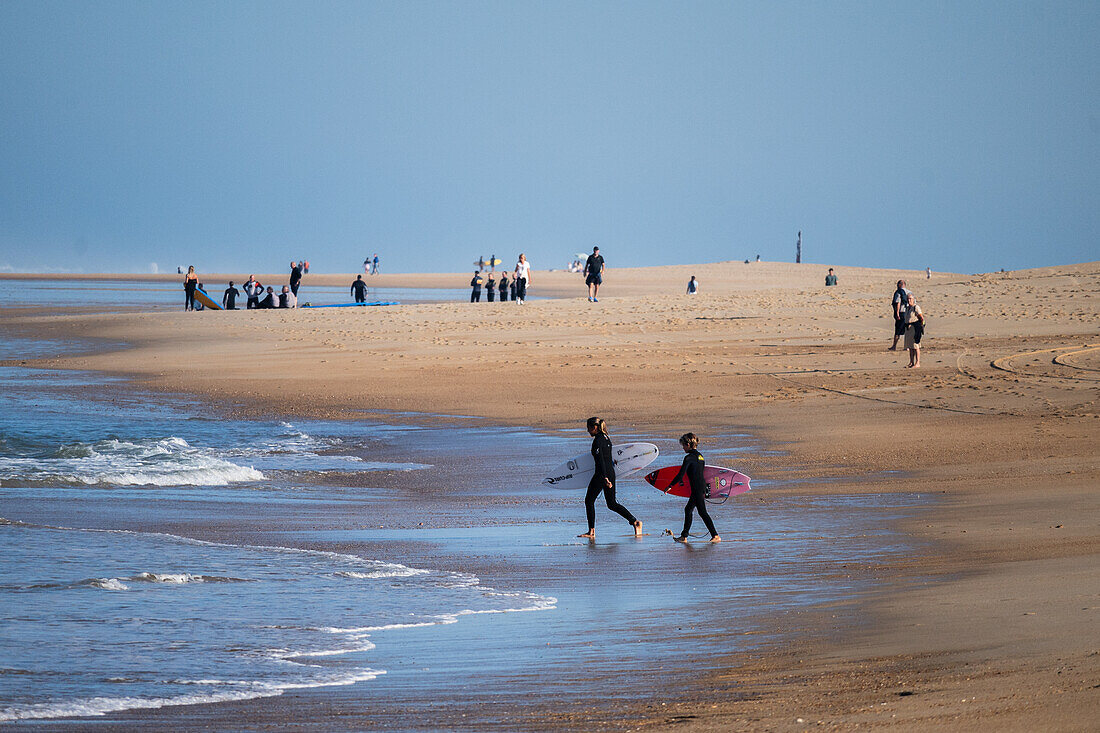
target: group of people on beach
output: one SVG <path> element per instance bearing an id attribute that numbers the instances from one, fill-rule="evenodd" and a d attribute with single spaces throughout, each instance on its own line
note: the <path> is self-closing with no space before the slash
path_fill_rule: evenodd
<path id="1" fill-rule="evenodd" d="M 531 269 L 524 253 L 520 253 L 510 283 L 507 273 L 501 273 L 499 284 L 494 278 L 495 262 L 495 256 L 490 259 L 491 265 L 487 278 L 482 276 L 482 267 L 474 271 L 473 276 L 470 282 L 471 290 L 470 303 L 480 302 L 483 285 L 486 290 L 487 302 L 494 302 L 498 292 L 501 303 L 511 300 L 521 304 L 525 302 L 527 286 L 530 282 L 530 275 Z"/>
<path id="2" fill-rule="evenodd" d="M 303 274 L 308 273 L 309 265 L 308 261 L 291 261 L 290 266 L 289 284 L 282 286 L 280 293 L 275 291 L 273 286 L 264 287 L 253 275 L 249 275 L 248 280 L 242 285 L 246 298 L 246 309 L 264 309 L 297 308 L 297 296 Z M 185 312 L 202 308 L 202 304 L 196 301 L 196 293 L 200 291 L 206 296 L 203 284 L 199 282 L 194 266 L 189 267 L 184 279 L 185 299 Z M 229 280 L 228 287 L 224 290 L 221 300 L 221 307 L 226 310 L 237 310 L 237 300 L 241 295 L 234 282 Z"/>
<path id="3" fill-rule="evenodd" d="M 590 539 L 595 539 L 595 501 L 603 493 L 607 507 L 627 520 L 633 528 L 635 536 L 641 536 L 643 523 L 616 500 L 616 479 L 611 440 L 608 431 L 606 421 L 598 417 L 592 417 L 587 420 L 586 429 L 593 438 L 591 450 L 595 465 L 595 472 L 589 483 L 585 499 L 588 530 L 578 537 Z M 690 497 L 684 509 L 685 517 L 682 532 L 673 539 L 686 543 L 693 521 L 693 513 L 697 512 L 711 535 L 710 543 L 722 542 L 706 508 L 706 486 L 704 476 L 705 461 L 698 449 L 699 439 L 693 432 L 687 432 L 679 438 L 679 442 L 686 455 L 678 472 L 668 485 L 674 485 L 686 477 L 690 487 Z"/>

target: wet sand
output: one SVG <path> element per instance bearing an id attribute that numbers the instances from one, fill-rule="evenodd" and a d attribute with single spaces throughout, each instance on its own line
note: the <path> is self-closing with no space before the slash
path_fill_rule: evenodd
<path id="1" fill-rule="evenodd" d="M 859 567 L 876 582 L 877 594 L 773 620 L 786 641 L 780 648 L 729 655 L 692 685 L 660 683 L 651 700 L 608 699 L 582 709 L 548 709 L 522 727 L 605 729 L 673 726 L 685 730 L 891 727 L 1090 730 L 1100 713 L 1100 562 L 1100 469 L 1100 332 L 1100 263 L 973 276 L 912 273 L 838 267 L 839 287 L 821 288 L 826 267 L 772 263 L 722 264 L 609 271 L 598 305 L 589 304 L 578 275 L 535 271 L 531 292 L 560 299 L 519 304 L 429 304 L 370 310 L 118 315 L 3 313 L 5 329 L 53 339 L 89 338 L 130 345 L 127 349 L 32 363 L 130 375 L 152 388 L 201 394 L 239 412 L 349 417 L 382 410 L 484 416 L 500 423 L 549 430 L 571 428 L 590 414 L 603 414 L 615 430 L 672 437 L 686 430 L 709 434 L 748 429 L 775 450 L 748 455 L 738 468 L 757 478 L 787 482 L 773 496 L 937 493 L 937 502 L 901 524 L 923 551 Z M 908 280 L 929 321 L 921 370 L 906 370 L 904 352 L 890 352 L 889 297 L 898 276 Z M 253 707 L 217 706 L 216 719 L 264 721 L 291 727 L 308 710 L 335 727 L 356 727 L 356 712 L 320 696 L 307 705 L 284 697 Z M 390 285 L 455 287 L 461 275 L 401 276 Z M 691 273 L 703 284 L 699 296 L 682 294 Z"/>

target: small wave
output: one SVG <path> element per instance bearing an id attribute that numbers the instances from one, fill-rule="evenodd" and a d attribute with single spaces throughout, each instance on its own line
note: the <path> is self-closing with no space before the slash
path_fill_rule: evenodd
<path id="1" fill-rule="evenodd" d="M 261 481 L 266 477 L 252 466 L 242 466 L 224 459 L 211 449 L 193 447 L 181 438 L 171 436 L 167 438 L 131 441 L 112 438 L 89 443 L 77 443 L 61 446 L 44 455 L 30 456 L 0 457 L 0 481 L 16 481 L 33 483 L 106 484 L 121 486 L 184 486 L 224 486 L 232 483 Z"/>
<path id="2" fill-rule="evenodd" d="M 354 579 L 377 579 L 407 577 L 428 574 L 432 571 L 424 569 L 413 568 L 404 566 L 394 566 L 390 568 L 377 570 L 368 572 L 352 571 L 338 571 L 333 574 L 337 577 L 344 577 Z"/>
<path id="3" fill-rule="evenodd" d="M 130 588 L 120 580 L 116 578 L 96 578 L 83 581 L 77 585 L 90 586 L 106 590 L 119 591 L 126 591 Z"/>

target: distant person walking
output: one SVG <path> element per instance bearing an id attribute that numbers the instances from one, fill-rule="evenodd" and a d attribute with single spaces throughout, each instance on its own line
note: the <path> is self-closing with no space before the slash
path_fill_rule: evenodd
<path id="1" fill-rule="evenodd" d="M 481 291 L 483 280 L 480 271 L 474 271 L 473 276 L 470 282 L 472 289 L 470 301 L 471 303 L 480 302 Z"/>
<path id="2" fill-rule="evenodd" d="M 685 509 L 685 519 L 682 532 L 675 540 L 683 542 L 688 539 L 693 518 L 692 511 L 697 511 L 711 535 L 711 542 L 722 542 L 706 509 L 706 488 L 704 472 L 705 464 L 704 458 L 697 449 L 699 440 L 694 433 L 689 432 L 680 437 L 679 442 L 686 454 L 680 469 L 674 478 L 669 482 L 669 486 L 675 485 L 686 475 L 690 488 L 690 497 Z"/>
<path id="3" fill-rule="evenodd" d="M 929 266 L 926 269 L 926 279 L 930 279 L 932 275 L 932 272 Z"/>
<path id="4" fill-rule="evenodd" d="M 508 301 L 509 283 L 507 273 L 502 273 L 499 283 L 499 298 L 500 302 L 504 302 Z"/>
<path id="5" fill-rule="evenodd" d="M 185 312 L 195 310 L 195 292 L 198 285 L 197 277 L 194 266 L 189 266 L 188 270 L 185 276 L 184 284 L 185 294 Z"/>
<path id="6" fill-rule="evenodd" d="M 289 288 L 296 298 L 303 273 L 303 265 L 300 263 L 291 262 L 291 270 L 289 282 Z"/>
<path id="7" fill-rule="evenodd" d="M 920 306 L 916 304 L 914 296 L 911 292 L 908 296 L 906 305 L 902 312 L 904 322 L 906 327 L 904 343 L 904 347 L 909 351 L 910 361 L 906 368 L 920 368 L 920 346 L 924 330 L 924 318 Z"/>
<path id="8" fill-rule="evenodd" d="M 232 310 L 236 309 L 235 303 L 237 298 L 240 294 L 240 291 L 235 288 L 233 281 L 229 281 L 227 289 L 224 291 L 222 301 L 223 308 L 227 310 Z"/>
<path id="9" fill-rule="evenodd" d="M 833 268 L 829 268 L 828 273 L 825 277 L 825 287 L 837 286 L 837 277 L 834 273 Z"/>
<path id="10" fill-rule="evenodd" d="M 365 274 L 369 275 L 371 272 L 371 261 L 369 257 L 364 260 L 363 266 Z"/>
<path id="11" fill-rule="evenodd" d="M 379 258 L 376 252 L 373 258 L 372 265 L 373 263 L 372 275 L 377 275 L 379 272 Z"/>
<path id="12" fill-rule="evenodd" d="M 357 303 L 364 303 L 366 299 L 366 295 L 367 287 L 361 276 L 363 275 L 358 275 L 355 281 L 351 285 L 350 291 Z"/>
<path id="13" fill-rule="evenodd" d="M 599 288 L 602 283 L 602 274 L 605 268 L 604 258 L 600 255 L 598 246 L 593 248 L 593 253 L 588 256 L 583 272 L 586 277 L 586 284 L 589 290 L 588 302 L 598 302 L 597 296 Z"/>
<path id="14" fill-rule="evenodd" d="M 892 308 L 894 319 L 894 332 L 893 343 L 889 350 L 896 351 L 898 340 L 905 334 L 906 328 L 903 318 L 902 312 L 906 305 L 911 294 L 905 286 L 905 280 L 898 280 L 896 289 L 893 295 L 892 302 Z"/>
<path id="15" fill-rule="evenodd" d="M 520 253 L 514 273 L 514 278 L 516 289 L 514 299 L 520 304 L 524 304 L 526 295 L 526 289 L 530 282 L 530 266 L 524 254 Z"/>
<path id="16" fill-rule="evenodd" d="M 578 537 L 591 539 L 595 538 L 595 501 L 602 491 L 607 507 L 627 520 L 633 528 L 636 536 L 641 536 L 642 522 L 638 520 L 624 507 L 617 502 L 615 496 L 615 470 L 613 458 L 613 448 L 605 421 L 598 417 L 592 417 L 587 420 L 587 431 L 593 438 L 591 451 L 595 464 L 595 472 L 589 484 L 585 499 L 585 503 L 588 526 L 588 531 Z"/>
<path id="17" fill-rule="evenodd" d="M 493 273 L 491 271 L 487 278 L 486 287 L 487 302 L 494 303 L 496 292 L 496 284 Z"/>
<path id="18" fill-rule="evenodd" d="M 693 274 L 687 285 L 687 294 L 692 295 L 697 294 L 699 287 L 699 282 Z"/>

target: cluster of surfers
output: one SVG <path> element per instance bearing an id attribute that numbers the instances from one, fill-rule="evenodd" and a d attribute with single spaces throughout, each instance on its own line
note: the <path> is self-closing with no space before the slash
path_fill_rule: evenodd
<path id="1" fill-rule="evenodd" d="M 309 266 L 308 261 L 292 262 L 290 264 L 289 285 L 283 285 L 280 292 L 275 292 L 273 285 L 265 287 L 251 274 L 243 285 L 247 309 L 297 308 L 297 295 L 303 274 L 308 272 Z M 202 308 L 201 304 L 196 304 L 196 290 L 206 291 L 203 284 L 199 282 L 194 266 L 189 267 L 184 279 L 185 301 L 185 312 Z M 241 295 L 241 291 L 236 288 L 233 281 L 229 281 L 228 286 L 222 294 L 221 305 L 226 310 L 237 310 L 237 300 Z"/>
<path id="2" fill-rule="evenodd" d="M 593 438 L 591 451 L 595 464 L 595 472 L 589 484 L 585 498 L 588 529 L 580 538 L 595 539 L 595 501 L 603 493 L 607 507 L 630 523 L 636 536 L 642 536 L 642 522 L 616 500 L 615 487 L 616 476 L 612 452 L 612 444 L 605 421 L 597 416 L 587 419 L 587 431 Z M 690 432 L 679 437 L 679 442 L 685 453 L 683 462 L 676 476 L 669 483 L 674 485 L 686 477 L 690 488 L 690 497 L 685 507 L 685 517 L 682 532 L 673 539 L 682 542 L 687 541 L 693 520 L 693 512 L 697 512 L 710 534 L 712 543 L 722 542 L 706 508 L 706 485 L 704 475 L 705 459 L 698 450 L 699 438 Z"/>
<path id="3" fill-rule="evenodd" d="M 486 289 L 487 301 L 493 302 L 499 292 L 499 301 L 504 302 L 511 300 L 523 305 L 525 300 L 527 287 L 530 282 L 531 267 L 524 253 L 520 253 L 513 274 L 513 279 L 509 282 L 507 273 L 502 272 L 500 277 L 499 284 L 494 280 L 494 273 L 491 269 L 486 278 L 482 276 L 481 267 L 474 272 L 470 284 L 472 288 L 470 302 L 480 302 L 483 285 Z M 489 260 L 495 263 L 495 256 Z"/>

